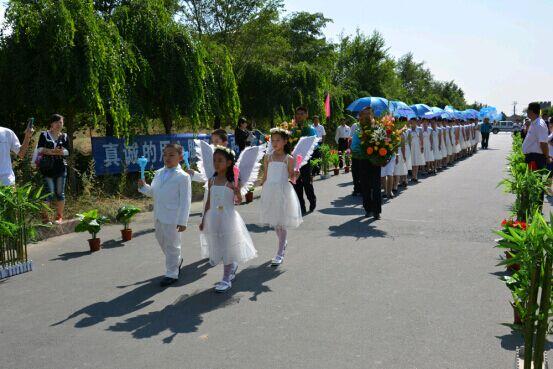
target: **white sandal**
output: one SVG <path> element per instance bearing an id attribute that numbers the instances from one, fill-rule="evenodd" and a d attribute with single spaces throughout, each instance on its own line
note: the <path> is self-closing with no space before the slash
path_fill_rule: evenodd
<path id="1" fill-rule="evenodd" d="M 219 282 L 218 282 L 215 287 L 215 291 L 219 293 L 225 292 L 231 288 L 232 287 L 232 283 L 231 282 L 227 282 L 223 280 Z"/>
<path id="2" fill-rule="evenodd" d="M 279 266 L 283 263 L 284 257 L 285 256 L 282 256 L 278 255 L 273 258 L 271 262 L 271 266 Z"/>

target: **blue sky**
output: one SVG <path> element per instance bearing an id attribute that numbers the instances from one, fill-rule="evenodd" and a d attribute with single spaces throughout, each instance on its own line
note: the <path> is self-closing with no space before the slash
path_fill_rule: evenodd
<path id="1" fill-rule="evenodd" d="M 455 80 L 463 89 L 469 102 L 480 101 L 497 107 L 510 115 L 513 109 L 512 102 L 518 101 L 517 113 L 531 101 L 553 101 L 553 0 L 536 1 L 488 0 L 441 1 L 437 0 L 391 1 L 342 0 L 338 1 L 286 0 L 286 8 L 288 12 L 299 11 L 320 12 L 335 21 L 326 30 L 327 37 L 337 40 L 340 33 L 350 34 L 355 32 L 357 28 L 369 35 L 374 29 L 383 34 L 390 49 L 390 54 L 397 57 L 411 51 L 417 60 L 424 61 L 438 80 Z"/>
<path id="2" fill-rule="evenodd" d="M 523 1 L 505 0 L 472 0 L 456 1 L 422 0 L 411 1 L 401 0 L 382 1 L 342 0 L 338 1 L 308 0 L 285 0 L 285 6 L 288 12 L 301 11 L 320 12 L 335 21 L 326 28 L 327 37 L 336 41 L 341 33 L 350 34 L 359 29 L 368 35 L 374 30 L 381 32 L 386 39 L 391 56 L 398 57 L 411 51 L 417 60 L 424 61 L 438 80 L 455 80 L 463 89 L 469 102 L 478 101 L 493 105 L 508 113 L 512 113 L 512 101 L 518 101 L 517 112 L 521 111 L 530 101 L 553 100 L 553 9 L 553 0 L 527 0 Z M 1 8 L 0 20 L 3 14 L 3 4 Z"/>

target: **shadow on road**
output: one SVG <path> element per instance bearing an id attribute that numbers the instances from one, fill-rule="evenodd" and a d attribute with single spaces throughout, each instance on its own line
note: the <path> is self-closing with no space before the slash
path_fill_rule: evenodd
<path id="1" fill-rule="evenodd" d="M 90 255 L 91 251 L 78 251 L 76 252 L 71 252 L 65 253 L 58 255 L 58 257 L 48 260 L 51 261 L 56 261 L 60 260 L 62 261 L 66 261 L 81 257 L 81 256 Z"/>
<path id="2" fill-rule="evenodd" d="M 217 294 L 211 289 L 198 292 L 191 295 L 186 294 L 181 296 L 174 304 L 166 306 L 163 310 L 135 316 L 110 326 L 108 330 L 119 332 L 130 332 L 134 338 L 141 339 L 153 337 L 166 331 L 170 334 L 163 339 L 163 343 L 171 343 L 176 335 L 185 333 L 196 332 L 203 321 L 203 315 L 218 309 L 231 305 L 239 303 L 243 297 L 243 293 L 252 293 L 248 300 L 256 302 L 259 295 L 271 291 L 269 287 L 263 284 L 278 277 L 283 271 L 275 268 L 271 268 L 268 262 L 262 265 L 245 269 L 238 273 L 231 289 L 223 294 Z"/>
<path id="3" fill-rule="evenodd" d="M 137 311 L 153 303 L 152 297 L 165 290 L 159 286 L 160 277 L 156 277 L 127 286 L 117 286 L 122 289 L 134 286 L 138 287 L 119 296 L 109 301 L 94 303 L 77 311 L 62 321 L 52 324 L 53 327 L 64 323 L 67 321 L 85 315 L 75 323 L 75 328 L 83 328 L 92 326 L 102 322 L 111 317 L 120 317 Z M 206 275 L 207 270 L 211 267 L 206 259 L 188 265 L 182 269 L 180 281 L 176 284 L 177 287 L 197 280 Z"/>
<path id="4" fill-rule="evenodd" d="M 351 182 L 340 183 L 336 186 L 341 187 L 346 187 L 353 186 L 353 181 L 349 181 Z"/>
<path id="5" fill-rule="evenodd" d="M 500 336 L 495 337 L 501 340 L 501 347 L 506 350 L 511 351 L 515 351 L 517 347 L 520 347 L 524 345 L 524 340 L 523 335 L 515 331 L 511 331 L 511 333 L 506 335 Z M 547 340 L 545 344 L 545 349 L 549 351 L 549 350 L 553 349 L 553 344 Z"/>
<path id="6" fill-rule="evenodd" d="M 387 233 L 384 231 L 377 229 L 371 224 L 375 223 L 370 219 L 367 221 L 363 221 L 367 218 L 361 217 L 357 217 L 359 218 L 352 219 L 340 225 L 334 226 L 329 226 L 330 236 L 333 237 L 341 237 L 348 236 L 346 237 L 367 238 L 381 238 L 385 237 Z"/>
<path id="7" fill-rule="evenodd" d="M 273 228 L 269 226 L 262 226 L 255 224 L 247 224 L 246 226 L 249 232 L 254 233 L 266 233 L 272 230 Z"/>

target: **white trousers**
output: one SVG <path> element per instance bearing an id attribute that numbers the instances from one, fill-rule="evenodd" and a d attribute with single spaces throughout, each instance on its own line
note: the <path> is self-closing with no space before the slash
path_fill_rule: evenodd
<path id="1" fill-rule="evenodd" d="M 181 235 L 177 230 L 177 226 L 174 224 L 168 224 L 162 223 L 156 220 L 155 227 L 155 236 L 164 254 L 165 254 L 166 272 L 165 277 L 178 279 L 179 266 L 181 259 Z"/>

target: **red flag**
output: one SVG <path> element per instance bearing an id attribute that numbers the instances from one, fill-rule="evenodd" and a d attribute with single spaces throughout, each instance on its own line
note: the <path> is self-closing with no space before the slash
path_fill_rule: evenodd
<path id="1" fill-rule="evenodd" d="M 329 118 L 331 114 L 330 101 L 330 94 L 327 94 L 325 101 L 325 106 L 326 118 Z"/>

